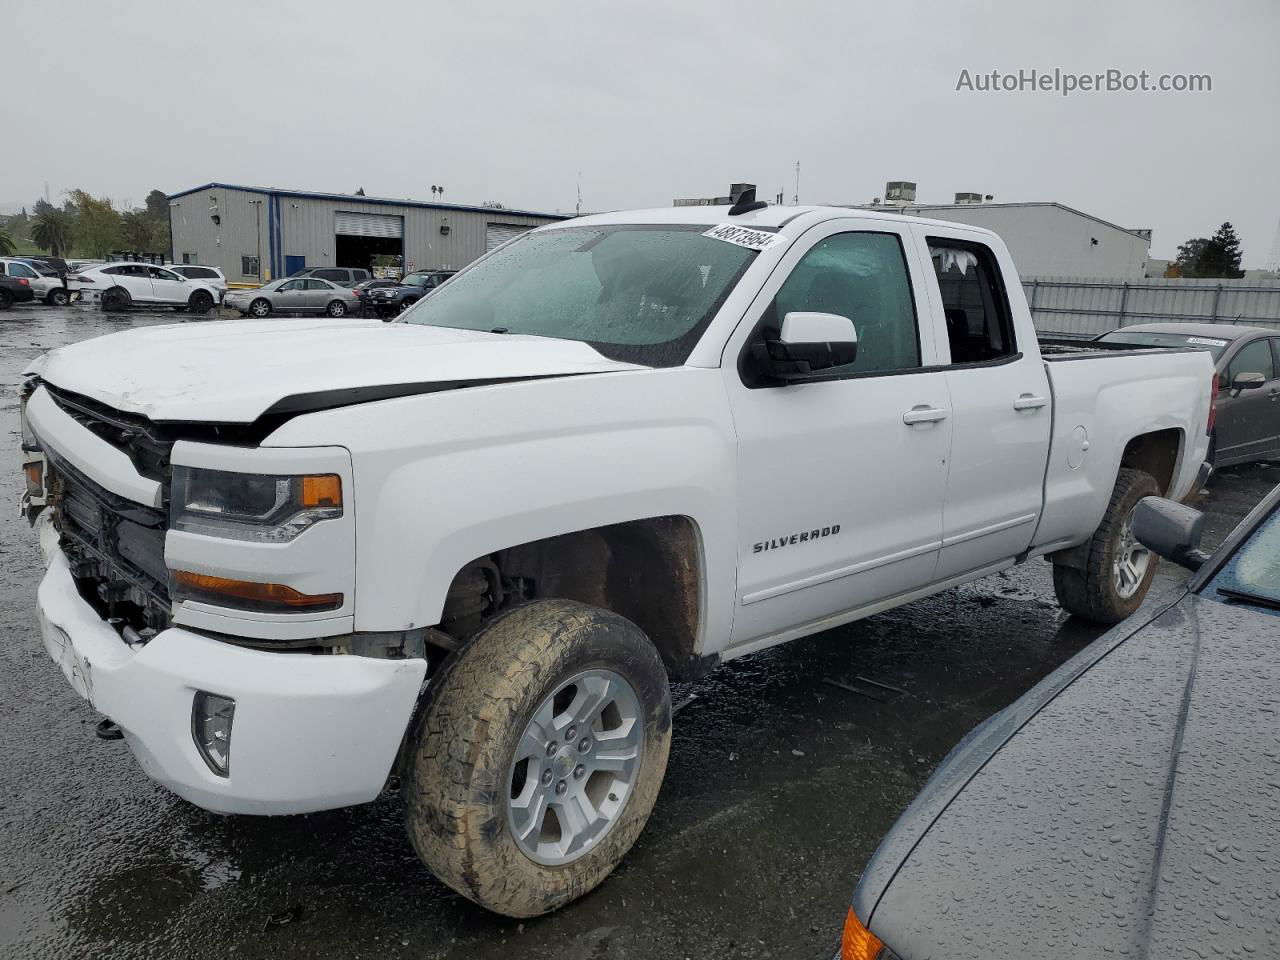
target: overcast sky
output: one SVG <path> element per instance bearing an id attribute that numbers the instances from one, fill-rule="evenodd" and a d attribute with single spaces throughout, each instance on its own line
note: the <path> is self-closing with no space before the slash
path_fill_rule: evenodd
<path id="1" fill-rule="evenodd" d="M 213 181 L 428 199 L 432 184 L 444 185 L 446 201 L 572 211 L 580 170 L 583 210 L 668 205 L 673 197 L 722 195 L 732 179 L 757 182 L 762 197 L 795 194 L 795 164 L 799 160 L 801 202 L 863 202 L 882 195 L 886 179 L 916 180 L 922 202 L 949 202 L 956 191 L 981 191 L 1004 201 L 1058 201 L 1127 227 L 1153 227 L 1152 256 L 1173 256 L 1178 243 L 1232 220 L 1243 239 L 1246 267 L 1266 264 L 1280 220 L 1280 2 L 1069 2 L 879 2 L 621 2 L 359 3 L 208 2 L 63 3 L 57 16 L 6 5 L 5 87 L 35 94 L 0 98 L 0 129 L 4 131 L 0 210 L 29 205 L 48 187 L 56 202 L 75 185 L 138 206 L 152 187 L 172 192 Z M 957 93 L 960 74 L 1056 68 L 1072 72 L 1208 73 L 1211 93 Z"/>

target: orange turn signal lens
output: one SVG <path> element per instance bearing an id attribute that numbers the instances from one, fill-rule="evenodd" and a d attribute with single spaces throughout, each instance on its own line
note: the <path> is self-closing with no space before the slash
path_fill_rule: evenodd
<path id="1" fill-rule="evenodd" d="M 328 474 L 324 475 L 308 475 L 302 477 L 301 505 L 307 508 L 330 507 L 340 507 L 342 503 L 341 481 L 339 475 Z"/>
<path id="2" fill-rule="evenodd" d="M 26 464 L 24 468 L 27 490 L 31 496 L 38 496 L 43 495 L 44 483 L 44 468 L 43 461 L 38 460 Z"/>
<path id="3" fill-rule="evenodd" d="M 841 942 L 840 960 L 877 960 L 884 947 L 883 943 L 863 925 L 851 907 L 847 915 Z"/>
<path id="4" fill-rule="evenodd" d="M 305 594 L 287 585 L 246 581 L 184 571 L 174 571 L 173 578 L 180 597 L 264 612 L 312 612 L 337 609 L 343 604 L 343 594 L 337 593 L 315 595 Z"/>

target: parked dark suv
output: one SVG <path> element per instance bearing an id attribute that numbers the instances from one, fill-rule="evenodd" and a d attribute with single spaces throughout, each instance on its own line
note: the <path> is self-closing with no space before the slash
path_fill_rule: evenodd
<path id="1" fill-rule="evenodd" d="M 396 316 L 450 278 L 456 271 L 449 270 L 414 271 L 403 277 L 398 285 L 374 290 L 368 295 L 367 304 L 373 307 L 379 316 L 386 319 Z"/>
<path id="2" fill-rule="evenodd" d="M 344 287 L 352 287 L 356 284 L 370 278 L 370 274 L 367 269 L 357 268 L 331 267 L 307 267 L 288 275 L 292 278 L 303 277 L 311 277 L 330 281 Z"/>

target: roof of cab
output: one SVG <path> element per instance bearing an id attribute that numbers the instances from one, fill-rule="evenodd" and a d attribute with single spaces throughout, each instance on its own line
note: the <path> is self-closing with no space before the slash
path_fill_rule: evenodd
<path id="1" fill-rule="evenodd" d="M 544 230 L 580 226 L 630 224 L 688 224 L 712 226 L 728 222 L 742 226 L 777 230 L 794 223 L 806 228 L 829 219 L 851 219 L 920 224 L 943 230 L 995 236 L 993 231 L 968 224 L 917 217 L 882 211 L 859 208 L 807 205 L 796 206 L 772 205 L 730 218 L 728 205 L 709 206 L 679 206 L 617 211 L 583 216 L 569 221 L 544 226 L 538 229 Z"/>

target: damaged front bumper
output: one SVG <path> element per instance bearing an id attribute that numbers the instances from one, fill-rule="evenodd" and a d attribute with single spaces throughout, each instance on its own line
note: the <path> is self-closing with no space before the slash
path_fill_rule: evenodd
<path id="1" fill-rule="evenodd" d="M 165 629 L 144 645 L 130 645 L 79 596 L 47 510 L 35 521 L 48 568 L 37 593 L 43 645 L 76 691 L 115 722 L 147 775 L 197 806 L 219 813 L 258 814 L 298 814 L 374 800 L 386 782 L 424 681 L 427 663 L 421 659 L 385 660 L 354 656 L 264 652 L 222 642 L 182 628 Z M 193 735 L 193 699 L 200 691 L 235 700 L 228 775 L 216 774 L 200 754 Z"/>

